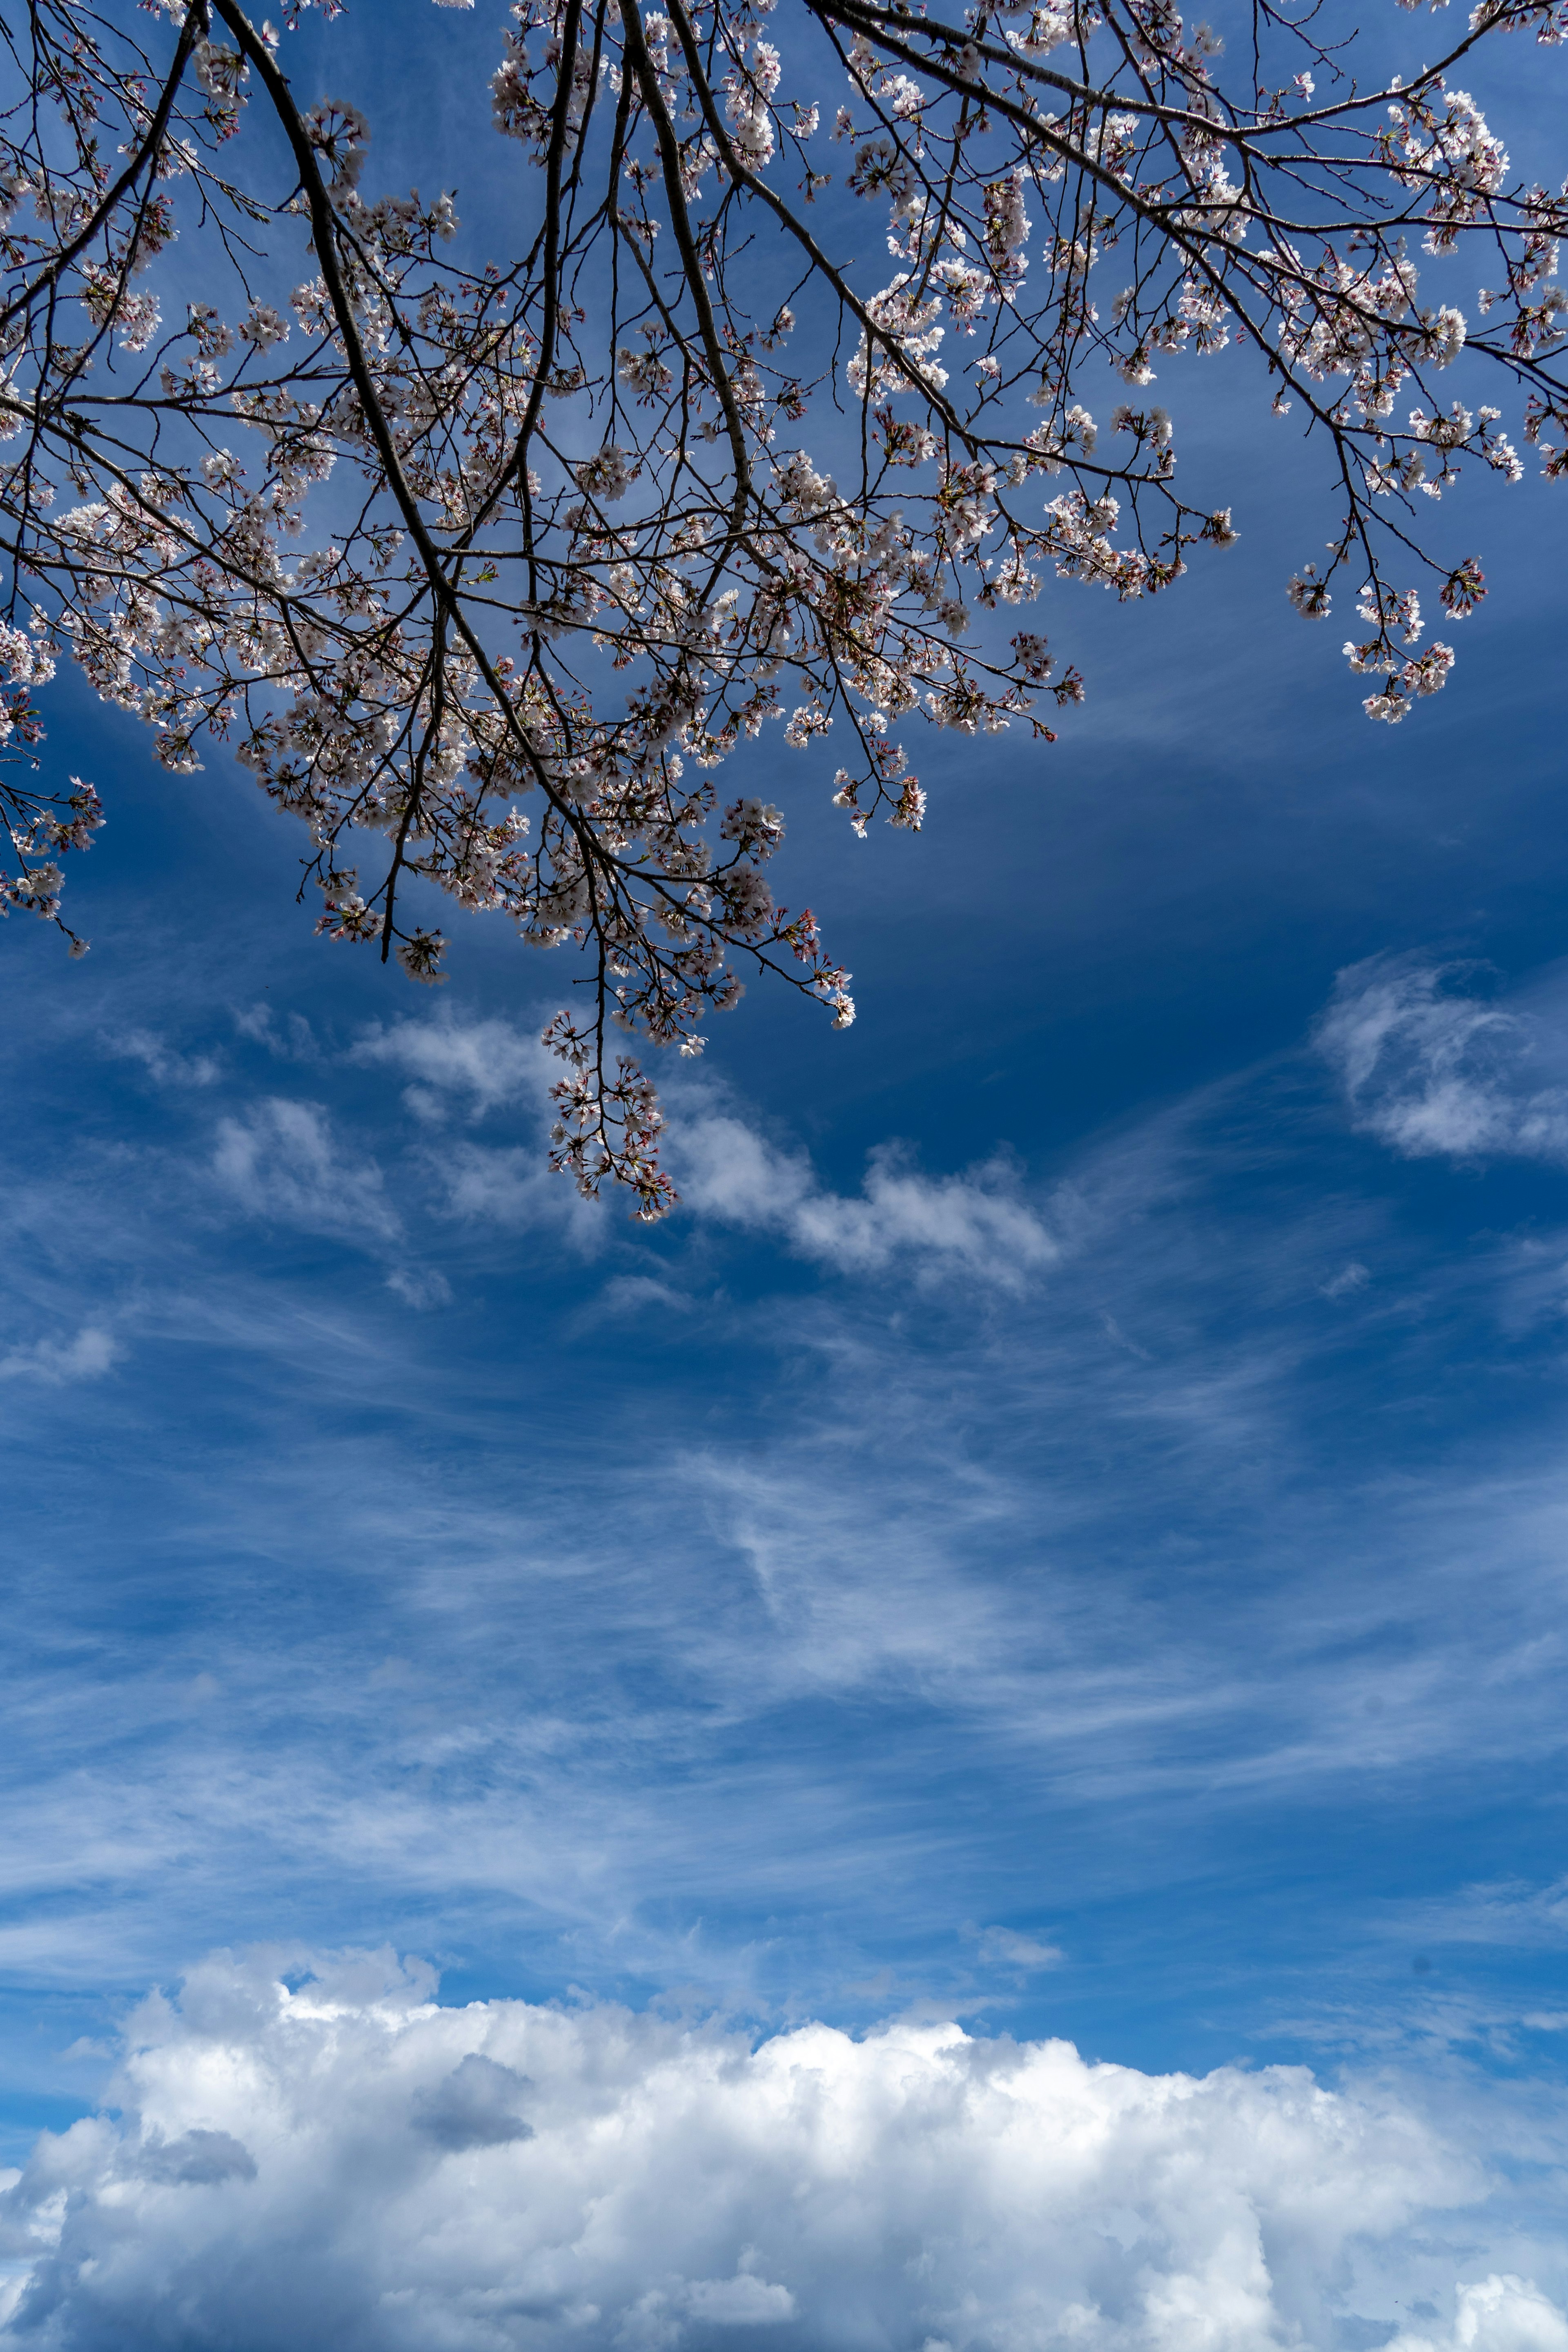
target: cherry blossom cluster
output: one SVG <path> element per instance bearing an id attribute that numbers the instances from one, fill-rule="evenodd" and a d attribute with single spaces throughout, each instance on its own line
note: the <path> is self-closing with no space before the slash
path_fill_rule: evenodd
<path id="1" fill-rule="evenodd" d="M 1048 719 L 1085 689 L 1017 608 L 1075 581 L 1135 602 L 1179 581 L 1194 549 L 1235 543 L 1235 506 L 1184 492 L 1175 420 L 1183 362 L 1232 352 L 1328 453 L 1336 506 L 1329 552 L 1288 582 L 1296 610 L 1321 619 L 1347 585 L 1362 630 L 1344 646 L 1371 718 L 1394 721 L 1447 681 L 1453 648 L 1423 639 L 1422 589 L 1457 623 L 1486 594 L 1473 554 L 1428 548 L 1421 526 L 1464 472 L 1524 473 L 1502 410 L 1468 390 L 1478 366 L 1522 401 L 1517 433 L 1550 478 L 1568 472 L 1568 299 L 1556 281 L 1564 197 L 1519 179 L 1478 100 L 1483 45 L 1512 31 L 1559 43 L 1563 12 L 1533 0 L 1487 0 L 1436 60 L 1379 89 L 1355 80 L 1344 26 L 1249 17 L 1239 72 L 1223 81 L 1223 35 L 1162 0 L 520 0 L 500 18 L 487 107 L 516 170 L 515 232 L 499 256 L 468 236 L 447 194 L 377 189 L 374 123 L 351 98 L 297 102 L 288 42 L 309 14 L 326 57 L 341 0 L 296 0 L 276 31 L 235 0 L 33 0 L 0 121 L 0 255 L 5 267 L 0 463 L 10 602 L 0 635 L 0 738 L 35 759 L 36 693 L 67 649 L 102 699 L 144 720 L 171 771 L 229 752 L 304 830 L 322 932 L 441 980 L 441 899 L 502 915 L 531 946 L 581 948 L 584 1002 L 545 1033 L 563 1061 L 552 1156 L 585 1192 L 625 1181 L 645 1218 L 669 1206 L 654 1090 L 622 1038 L 700 1051 L 703 1023 L 764 973 L 849 1024 L 854 1002 L 812 914 L 777 902 L 768 874 L 785 824 L 749 772 L 770 742 L 817 760 L 851 828 L 920 831 L 928 808 L 910 748 L 919 727 L 1054 740 Z M 96 795 L 29 793 L 0 768 L 15 861 L 3 901 L 58 919 L 60 858 L 100 821 Z"/>

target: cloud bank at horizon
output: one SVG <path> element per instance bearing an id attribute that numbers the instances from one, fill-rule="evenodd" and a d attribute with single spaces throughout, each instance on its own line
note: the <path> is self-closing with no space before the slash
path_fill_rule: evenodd
<path id="1" fill-rule="evenodd" d="M 1398 2352 L 1568 2352 L 1568 2322 L 1542 2287 L 1479 2262 L 1473 2209 L 1447 2244 L 1445 2218 L 1482 2192 L 1479 2165 L 1389 2096 L 1325 2090 L 1300 2067 L 1156 2075 L 1084 2061 L 1068 2042 L 972 2038 L 954 2023 L 895 2022 L 860 2041 L 813 2023 L 763 2040 L 599 2003 L 571 2011 L 502 1999 L 440 2008 L 428 1973 L 382 1952 L 283 1967 L 278 1955 L 216 1956 L 189 1975 L 178 2003 L 153 1995 L 132 2019 L 107 2112 L 47 2136 L 0 2199 L 7 2254 L 32 2266 L 11 2288 L 0 2344 L 71 2352 L 219 2343 L 237 2352 L 485 2352 L 561 2346 L 670 2352 L 678 2346 L 921 2347 L 928 2352 L 1068 2345 L 1095 2352 L 1260 2352 L 1262 2347 L 1371 2340 L 1362 2300 L 1431 2315 Z"/>

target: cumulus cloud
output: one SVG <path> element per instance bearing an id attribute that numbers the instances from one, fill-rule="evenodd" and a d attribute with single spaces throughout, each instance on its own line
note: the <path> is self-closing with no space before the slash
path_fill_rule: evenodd
<path id="1" fill-rule="evenodd" d="M 0 2202 L 3 2250 L 22 2265 L 0 2331 L 10 2352 L 135 2352 L 174 2343 L 281 2352 L 331 2343 L 349 2352 L 667 2351 L 756 2339 L 791 2352 L 938 2344 L 963 2352 L 1070 2344 L 1090 2352 L 1260 2352 L 1289 2343 L 1373 2340 L 1356 2294 L 1386 2303 L 1405 2245 L 1431 2270 L 1435 2214 L 1474 2192 L 1469 2170 L 1422 2123 L 1383 2102 L 1326 2091 L 1298 2067 L 1159 2076 L 1084 2061 L 1068 2042 L 973 2039 L 954 2024 L 899 2023 L 860 2040 L 815 2023 L 763 2041 L 602 2005 L 569 2011 L 503 2000 L 437 2007 L 430 1979 L 380 1954 L 279 1969 L 278 1958 L 217 1957 L 190 1975 L 178 2003 L 155 1996 L 132 2021 L 105 2112 L 43 2138 Z M 1453 2324 L 1400 2340 L 1403 2352 L 1568 2352 L 1562 2313 L 1526 2279 L 1494 2275 L 1446 2287 Z"/>
<path id="2" fill-rule="evenodd" d="M 746 1229 L 775 1232 L 799 1254 L 848 1273 L 878 1273 L 899 1258 L 912 1260 L 929 1273 L 963 1273 L 1010 1288 L 1058 1260 L 1060 1246 L 1019 1193 L 1009 1169 L 995 1160 L 956 1176 L 931 1179 L 914 1169 L 897 1147 L 886 1146 L 873 1153 L 861 1192 L 850 1197 L 823 1188 L 805 1156 L 782 1150 L 733 1114 L 707 1111 L 683 1117 L 673 1126 L 671 1155 L 683 1201 L 693 1211 Z"/>
<path id="3" fill-rule="evenodd" d="M 1555 2305 L 1530 2282 L 1512 2274 L 1493 2274 L 1484 2281 L 1459 2287 L 1453 2327 L 1434 2336 L 1422 2333 L 1400 2334 L 1384 2348 L 1384 2352 L 1568 2352 L 1568 2321 Z"/>
<path id="4" fill-rule="evenodd" d="M 153 2135 L 147 2137 L 137 2152 L 136 2168 L 142 2179 L 167 2186 L 196 2185 L 208 2186 L 232 2179 L 250 2180 L 257 2177 L 257 2166 L 248 2150 L 229 2133 L 198 2128 L 187 2131 L 172 2142 Z"/>
<path id="5" fill-rule="evenodd" d="M 334 1139 L 326 1113 L 318 1105 L 271 1097 L 254 1107 L 243 1118 L 220 1120 L 212 1167 L 218 1184 L 251 1215 L 363 1245 L 388 1243 L 399 1234 L 401 1223 L 384 1193 L 381 1171 L 373 1160 L 349 1158 Z"/>
<path id="6" fill-rule="evenodd" d="M 1568 1161 L 1568 1090 L 1541 1083 L 1542 1028 L 1537 1015 L 1498 1004 L 1475 992 L 1475 967 L 1437 963 L 1417 956 L 1373 958 L 1340 972 L 1331 1001 L 1316 1026 L 1315 1044 L 1338 1075 L 1358 1126 L 1407 1157 L 1441 1155 L 1471 1160 L 1500 1155 Z"/>

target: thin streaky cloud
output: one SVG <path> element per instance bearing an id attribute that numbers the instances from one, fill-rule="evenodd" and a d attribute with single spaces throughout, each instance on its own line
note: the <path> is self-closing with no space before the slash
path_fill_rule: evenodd
<path id="1" fill-rule="evenodd" d="M 403 1222 L 386 1197 L 382 1171 L 373 1160 L 343 1150 L 322 1107 L 307 1102 L 274 1096 L 258 1102 L 239 1116 L 219 1120 L 211 1167 L 215 1186 L 251 1217 L 374 1248 L 396 1239 Z"/>

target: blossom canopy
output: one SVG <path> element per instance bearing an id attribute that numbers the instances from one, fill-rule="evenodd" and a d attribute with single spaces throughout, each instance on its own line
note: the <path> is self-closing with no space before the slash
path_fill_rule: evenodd
<path id="1" fill-rule="evenodd" d="M 822 769 L 849 824 L 919 830 L 926 804 L 910 750 L 918 726 L 1036 733 L 1084 687 L 1018 608 L 1063 578 L 1138 601 L 1176 583 L 1193 549 L 1233 542 L 1233 515 L 1183 498 L 1172 415 L 1148 391 L 1166 364 L 1240 352 L 1265 414 L 1293 408 L 1331 457 L 1328 552 L 1281 582 L 1309 619 L 1348 592 L 1367 714 L 1394 722 L 1447 681 L 1454 648 L 1427 634 L 1422 595 L 1458 623 L 1486 593 L 1475 556 L 1426 542 L 1443 494 L 1465 469 L 1568 471 L 1567 300 L 1556 279 L 1564 195 L 1520 178 L 1472 94 L 1486 45 L 1512 33 L 1554 48 L 1568 33 L 1563 0 L 1484 0 L 1417 69 L 1394 70 L 1401 20 L 1259 5 L 1226 44 L 1164 0 L 518 0 L 500 26 L 489 109 L 516 162 L 519 230 L 502 255 L 467 249 L 451 195 L 376 193 L 371 123 L 352 99 L 299 99 L 288 50 L 311 0 L 292 0 L 279 33 L 232 0 L 34 0 L 6 41 L 0 155 L 5 336 L 0 462 L 9 600 L 0 630 L 10 906 L 60 922 L 61 859 L 102 821 L 94 788 L 37 784 L 38 690 L 68 654 L 104 700 L 141 716 L 174 772 L 223 743 L 306 831 L 323 930 L 438 981 L 445 943 L 421 884 L 508 916 L 531 944 L 585 948 L 586 1010 L 559 1014 L 556 1160 L 586 1192 L 619 1179 L 648 1218 L 670 1204 L 653 1087 L 611 1031 L 699 1051 L 702 1020 L 765 972 L 853 1020 L 849 986 L 810 912 L 777 904 L 765 870 L 784 833 L 776 806 L 715 781 L 730 754 L 771 726 Z M 1462 309 L 1449 281 L 1469 254 L 1490 282 Z M 1470 392 L 1486 371 L 1509 408 Z"/>

